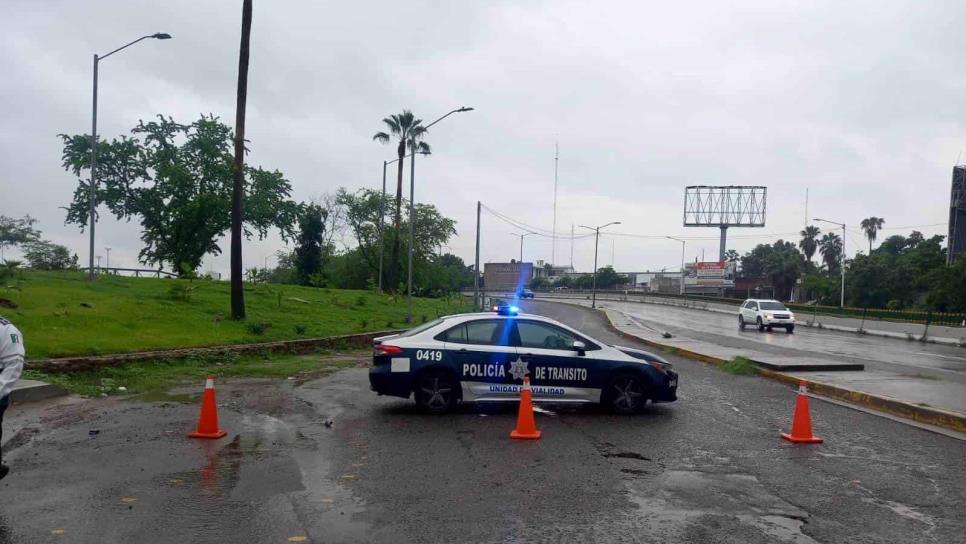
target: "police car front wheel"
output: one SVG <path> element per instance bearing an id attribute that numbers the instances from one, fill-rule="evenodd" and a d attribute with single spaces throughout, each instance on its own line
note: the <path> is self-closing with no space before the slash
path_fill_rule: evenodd
<path id="1" fill-rule="evenodd" d="M 643 379 L 637 375 L 628 373 L 618 375 L 611 379 L 607 387 L 606 405 L 614 411 L 621 414 L 631 414 L 636 413 L 643 409 L 647 400 L 647 387 Z"/>
<path id="2" fill-rule="evenodd" d="M 425 372 L 418 377 L 415 390 L 415 400 L 419 407 L 431 413 L 444 413 L 450 411 L 456 403 L 459 390 L 459 384 L 452 376 L 444 372 Z"/>

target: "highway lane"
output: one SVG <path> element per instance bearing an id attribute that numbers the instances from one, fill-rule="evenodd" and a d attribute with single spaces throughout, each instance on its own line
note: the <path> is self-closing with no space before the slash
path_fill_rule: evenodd
<path id="1" fill-rule="evenodd" d="M 598 300 L 598 306 L 614 309 L 630 316 L 641 324 L 662 332 L 667 331 L 674 335 L 695 338 L 730 347 L 750 349 L 784 355 L 810 356 L 828 359 L 842 359 L 865 364 L 868 369 L 885 370 L 912 375 L 920 374 L 966 384 L 966 349 L 956 347 L 803 327 L 797 327 L 792 335 L 778 328 L 773 332 L 759 332 L 753 326 L 740 331 L 737 325 L 737 307 L 734 315 L 663 305 L 632 302 L 604 301 Z"/>

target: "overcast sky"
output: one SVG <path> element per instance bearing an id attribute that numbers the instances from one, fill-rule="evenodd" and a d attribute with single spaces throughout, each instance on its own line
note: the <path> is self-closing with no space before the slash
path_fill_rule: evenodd
<path id="1" fill-rule="evenodd" d="M 393 148 L 370 140 L 384 116 L 408 108 L 427 122 L 458 106 L 473 106 L 476 111 L 450 116 L 427 135 L 435 153 L 416 164 L 416 200 L 431 202 L 459 222 L 449 250 L 473 262 L 476 200 L 508 216 L 549 231 L 553 225 L 554 141 L 560 142 L 557 230 L 568 236 L 571 224 L 624 223 L 613 230 L 635 235 L 705 237 L 687 243 L 687 259 L 716 257 L 718 229 L 682 227 L 683 191 L 687 184 L 751 184 L 768 186 L 768 215 L 765 229 L 732 229 L 730 247 L 743 252 L 778 233 L 795 240 L 805 220 L 805 188 L 809 188 L 809 214 L 857 225 L 865 216 L 885 217 L 887 229 L 917 225 L 927 234 L 945 233 L 952 164 L 966 161 L 966 32 L 966 2 L 739 2 L 740 7 L 723 7 L 721 2 L 590 2 L 586 1 L 342 2 L 255 0 L 247 123 L 251 164 L 284 171 L 300 201 L 346 188 L 379 187 L 383 160 L 393 158 Z M 86 235 L 62 221 L 77 180 L 61 169 L 59 133 L 90 133 L 92 53 L 106 53 L 138 36 L 161 31 L 174 35 L 173 41 L 145 41 L 100 64 L 99 135 L 113 138 L 160 112 L 187 123 L 208 112 L 233 122 L 241 1 L 99 1 L 4 0 L 0 31 L 0 214 L 36 216 L 45 235 L 87 258 Z M 626 237 L 601 238 L 601 261 L 624 271 L 678 267 L 681 245 L 675 241 Z M 98 225 L 96 248 L 112 246 L 111 265 L 134 266 L 140 245 L 138 226 L 105 218 Z M 482 260 L 506 260 L 519 254 L 517 230 L 484 213 Z M 283 245 L 276 238 L 245 244 L 245 266 L 259 265 Z M 550 239 L 528 236 L 524 259 L 551 259 Z M 573 259 L 578 270 L 591 270 L 593 239 L 577 240 Z M 227 242 L 222 256 L 205 259 L 205 270 L 227 271 Z M 570 262 L 570 240 L 557 244 L 557 263 Z M 849 254 L 868 245 L 850 230 L 847 241 Z"/>

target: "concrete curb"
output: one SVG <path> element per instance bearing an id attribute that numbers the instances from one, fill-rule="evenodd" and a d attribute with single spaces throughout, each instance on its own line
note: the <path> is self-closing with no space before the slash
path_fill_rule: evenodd
<path id="1" fill-rule="evenodd" d="M 166 359 L 181 359 L 200 356 L 218 356 L 231 353 L 235 354 L 258 353 L 306 353 L 321 348 L 329 348 L 347 344 L 370 344 L 374 338 L 397 333 L 403 330 L 389 330 L 318 338 L 246 344 L 241 344 L 128 353 L 99 356 L 58 358 L 28 361 L 25 368 L 53 373 L 87 371 L 99 368 L 119 366 L 130 363 Z"/>
<path id="2" fill-rule="evenodd" d="M 966 434 L 966 415 L 930 407 L 917 405 L 882 395 L 876 395 L 848 388 L 807 379 L 759 367 L 757 371 L 758 375 L 796 387 L 804 380 L 810 392 L 816 395 L 823 396 L 884 413 Z M 604 310 L 595 309 L 604 315 L 607 328 L 621 337 L 635 340 L 664 351 L 694 360 L 719 366 L 725 364 L 726 360 L 673 346 L 663 344 L 637 336 L 619 329 Z"/>
<path id="3" fill-rule="evenodd" d="M 929 336 L 922 338 L 910 333 L 903 333 L 870 329 L 860 329 L 853 327 L 816 323 L 810 320 L 798 321 L 799 326 L 842 332 L 913 341 L 958 347 L 966 347 L 966 337 L 962 338 L 936 337 Z M 735 312 L 710 307 L 696 302 L 692 304 L 683 304 L 654 300 L 643 301 L 641 300 L 597 297 L 597 301 L 626 302 L 644 304 L 651 304 L 706 311 L 735 316 Z M 573 300 L 588 300 L 584 297 L 572 296 L 543 296 L 536 299 L 550 301 L 554 299 Z"/>
<path id="4" fill-rule="evenodd" d="M 68 395 L 68 391 L 62 387 L 58 385 L 32 380 L 18 380 L 10 394 L 10 401 L 15 404 L 45 400 L 51 398 Z"/>

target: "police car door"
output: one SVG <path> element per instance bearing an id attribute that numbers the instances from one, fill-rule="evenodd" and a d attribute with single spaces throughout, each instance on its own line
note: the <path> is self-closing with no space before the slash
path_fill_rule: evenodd
<path id="1" fill-rule="evenodd" d="M 512 334 L 511 319 L 489 318 L 466 321 L 446 331 L 444 341 L 446 350 L 456 365 L 461 385 L 464 402 L 469 402 L 518 398 L 519 393 L 514 394 L 510 387 L 509 362 L 516 359 L 516 350 L 512 345 Z"/>
<path id="2" fill-rule="evenodd" d="M 574 341 L 585 342 L 590 350 L 596 350 L 600 348 L 567 330 L 542 321 L 520 319 L 516 321 L 519 343 L 518 352 L 521 359 L 527 364 L 533 386 L 534 398 L 549 401 L 553 400 L 598 402 L 600 395 L 600 386 L 596 384 L 602 379 L 603 370 L 594 357 L 582 356 L 572 348 Z"/>

